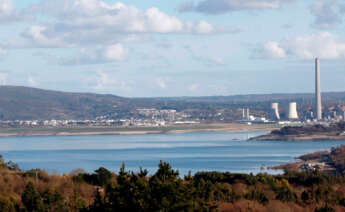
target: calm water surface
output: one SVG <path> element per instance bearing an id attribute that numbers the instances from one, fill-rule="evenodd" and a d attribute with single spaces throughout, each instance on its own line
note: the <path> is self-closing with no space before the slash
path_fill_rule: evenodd
<path id="1" fill-rule="evenodd" d="M 191 170 L 193 174 L 198 171 L 208 171 L 212 170 L 248 173 L 258 173 L 262 165 L 271 166 L 291 162 L 296 157 L 303 154 L 328 149 L 345 144 L 345 141 L 288 142 L 280 141 L 245 141 L 249 137 L 258 135 L 264 132 L 246 133 L 213 133 L 164 134 L 152 135 L 108 135 L 86 136 L 46 137 L 24 137 L 0 138 L 0 152 L 4 157 L 6 161 L 11 160 L 19 164 L 22 169 L 42 168 L 50 172 L 67 173 L 78 167 L 90 172 L 102 166 L 118 173 L 122 162 L 125 162 L 127 169 L 137 171 L 140 166 L 149 170 L 151 174 L 155 171 L 159 161 L 163 160 L 171 163 L 174 168 L 179 170 L 182 175 Z"/>

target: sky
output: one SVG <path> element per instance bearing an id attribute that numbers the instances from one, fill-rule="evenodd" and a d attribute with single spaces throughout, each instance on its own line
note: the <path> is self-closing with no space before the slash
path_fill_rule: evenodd
<path id="1" fill-rule="evenodd" d="M 131 97 L 198 96 L 251 94 L 276 93 L 309 93 L 314 91 L 314 58 L 319 57 L 321 61 L 321 87 L 323 91 L 345 91 L 345 2 L 341 0 L 173 0 L 125 0 L 121 1 L 103 0 L 0 0 L 0 85 L 16 85 L 72 92 L 88 92 Z"/>

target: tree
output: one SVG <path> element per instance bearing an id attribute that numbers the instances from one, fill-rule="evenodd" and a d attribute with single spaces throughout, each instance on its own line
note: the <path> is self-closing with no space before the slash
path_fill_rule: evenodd
<path id="1" fill-rule="evenodd" d="M 311 199 L 309 193 L 310 192 L 304 191 L 303 191 L 301 195 L 301 199 L 305 202 L 306 202 Z"/>
<path id="2" fill-rule="evenodd" d="M 22 194 L 22 201 L 26 209 L 30 212 L 39 212 L 44 211 L 44 206 L 42 198 L 40 194 L 37 190 L 32 182 L 29 182 L 26 186 L 26 187 L 23 193 Z"/>
<path id="3" fill-rule="evenodd" d="M 336 212 L 335 209 L 334 210 L 331 206 L 330 208 L 326 203 L 326 205 L 318 209 L 315 209 L 315 212 Z"/>
<path id="4" fill-rule="evenodd" d="M 169 163 L 160 161 L 158 167 L 158 169 L 154 176 L 153 175 L 152 179 L 157 179 L 163 182 L 169 181 L 173 181 L 176 180 L 179 174 L 179 172 L 172 169 L 171 165 Z"/>
<path id="5" fill-rule="evenodd" d="M 69 211 L 68 208 L 68 206 L 66 200 L 63 196 L 63 195 L 56 191 L 52 192 L 50 190 L 46 190 L 42 195 L 43 201 L 48 211 L 54 211 L 65 212 Z"/>
<path id="6" fill-rule="evenodd" d="M 98 185 L 103 186 L 109 183 L 112 177 L 112 173 L 110 171 L 103 167 L 100 168 L 95 171 L 95 172 L 97 176 Z"/>

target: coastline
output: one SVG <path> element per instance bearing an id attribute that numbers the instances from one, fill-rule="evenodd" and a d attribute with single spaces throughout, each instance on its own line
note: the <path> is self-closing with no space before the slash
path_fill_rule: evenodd
<path id="1" fill-rule="evenodd" d="M 303 126 L 295 127 L 297 126 L 288 126 L 284 127 L 279 130 L 275 130 L 268 134 L 255 137 L 250 139 L 257 141 L 311 141 L 334 140 L 334 141 L 341 140 L 345 140 L 345 122 L 338 122 L 326 126 L 324 125 L 318 124 Z"/>
<path id="2" fill-rule="evenodd" d="M 270 131 L 278 128 L 276 126 L 268 125 L 250 125 L 233 123 L 227 124 L 222 124 L 214 123 L 212 124 L 188 125 L 177 126 L 163 127 L 153 127 L 149 128 L 141 127 L 116 128 L 104 127 L 99 127 L 71 128 L 20 128 L 0 129 L 0 137 L 16 137 L 55 136 L 72 136 L 95 135 L 135 135 L 158 134 L 179 134 L 197 132 L 245 132 L 266 131 Z"/>
<path id="3" fill-rule="evenodd" d="M 345 136 L 333 135 L 322 135 L 322 134 L 299 136 L 279 136 L 268 134 L 270 135 L 264 135 L 252 138 L 249 140 L 260 141 L 314 141 L 331 140 L 336 141 L 341 140 L 345 140 Z"/>
<path id="4" fill-rule="evenodd" d="M 343 145 L 339 147 L 332 148 L 329 150 L 325 150 L 307 154 L 296 157 L 297 161 L 290 163 L 271 167 L 269 168 L 276 170 L 293 171 L 297 171 L 304 172 L 302 171 L 312 172 L 319 171 L 317 172 L 336 174 L 344 174 L 345 170 L 344 160 L 345 150 L 345 146 Z"/>

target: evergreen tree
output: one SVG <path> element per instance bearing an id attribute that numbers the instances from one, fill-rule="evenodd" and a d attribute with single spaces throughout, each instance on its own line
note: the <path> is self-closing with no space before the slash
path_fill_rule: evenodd
<path id="1" fill-rule="evenodd" d="M 38 212 L 45 211 L 44 204 L 42 198 L 40 194 L 37 190 L 32 182 L 29 182 L 26 186 L 26 187 L 23 193 L 22 194 L 22 201 L 26 209 L 30 212 Z"/>

